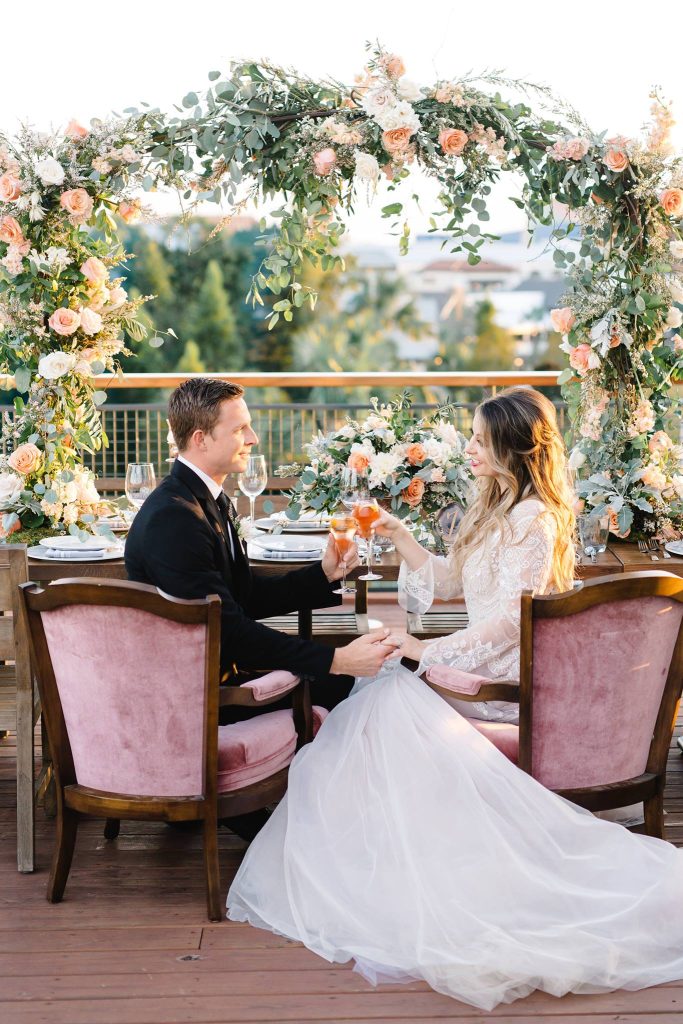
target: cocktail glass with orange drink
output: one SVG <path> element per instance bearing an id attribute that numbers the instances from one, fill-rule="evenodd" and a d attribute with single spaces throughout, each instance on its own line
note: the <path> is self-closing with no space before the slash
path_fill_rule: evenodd
<path id="1" fill-rule="evenodd" d="M 341 559 L 350 551 L 354 544 L 354 538 L 358 528 L 356 519 L 349 512 L 339 512 L 332 516 L 330 522 L 330 531 L 334 539 L 337 550 Z M 346 585 L 346 566 L 343 562 L 343 574 L 341 586 L 332 593 L 343 595 L 352 594 L 353 590 Z"/>
<path id="2" fill-rule="evenodd" d="M 359 495 L 353 509 L 353 516 L 357 524 L 359 536 L 366 541 L 366 564 L 367 572 L 357 578 L 365 581 L 382 579 L 382 576 L 372 571 L 373 542 L 376 522 L 380 517 L 380 510 L 376 500 L 368 496 Z"/>

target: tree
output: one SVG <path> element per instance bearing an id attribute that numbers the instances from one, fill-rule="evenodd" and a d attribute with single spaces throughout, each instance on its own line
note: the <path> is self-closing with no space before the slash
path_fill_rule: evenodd
<path id="1" fill-rule="evenodd" d="M 514 339 L 510 332 L 495 323 L 495 308 L 491 300 L 485 300 L 478 305 L 475 316 L 475 340 L 468 361 L 467 369 L 472 371 L 499 370 L 507 370 L 512 368 L 515 352 L 515 344 Z"/>
<path id="2" fill-rule="evenodd" d="M 243 364 L 242 354 L 236 334 L 235 321 L 229 297 L 226 291 L 220 264 L 217 260 L 211 259 L 207 265 L 205 275 L 190 317 L 192 329 L 191 334 L 198 344 L 202 360 L 209 371 L 229 372 L 240 369 Z"/>
<path id="3" fill-rule="evenodd" d="M 188 340 L 185 345 L 182 355 L 178 363 L 176 368 L 179 372 L 188 373 L 206 373 L 206 367 L 201 358 L 200 348 L 194 340 Z"/>

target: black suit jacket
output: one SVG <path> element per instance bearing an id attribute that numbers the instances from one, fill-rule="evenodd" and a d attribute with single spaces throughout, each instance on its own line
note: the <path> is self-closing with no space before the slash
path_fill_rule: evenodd
<path id="1" fill-rule="evenodd" d="M 232 528 L 225 524 L 217 505 L 204 483 L 192 469 L 176 461 L 171 472 L 146 500 L 135 517 L 125 545 L 125 561 L 128 577 L 132 581 L 148 583 L 173 596 L 188 599 L 217 594 L 222 600 L 221 633 L 221 666 L 224 673 L 235 664 L 240 668 L 284 669 L 320 677 L 328 674 L 334 651 L 327 646 L 281 633 L 254 620 L 303 609 L 326 607 L 341 603 L 318 563 L 275 576 L 259 576 L 252 573 L 242 545 Z M 235 554 L 232 558 L 227 529 L 232 531 Z"/>

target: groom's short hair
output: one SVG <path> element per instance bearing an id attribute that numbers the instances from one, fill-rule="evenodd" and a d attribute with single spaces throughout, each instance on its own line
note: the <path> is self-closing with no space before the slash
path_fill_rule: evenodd
<path id="1" fill-rule="evenodd" d="M 193 432 L 199 429 L 210 434 L 218 419 L 222 402 L 240 397 L 244 392 L 244 388 L 238 384 L 207 377 L 191 378 L 178 386 L 169 399 L 168 412 L 168 419 L 175 443 L 181 452 L 186 450 Z"/>

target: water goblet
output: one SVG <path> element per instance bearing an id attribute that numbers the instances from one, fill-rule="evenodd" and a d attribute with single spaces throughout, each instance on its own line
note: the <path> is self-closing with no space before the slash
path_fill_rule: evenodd
<path id="1" fill-rule="evenodd" d="M 355 469 L 345 465 L 342 470 L 340 481 L 340 502 L 351 512 L 356 503 L 359 491 L 362 484 L 362 475 Z"/>
<path id="2" fill-rule="evenodd" d="M 250 499 L 250 518 L 253 526 L 255 519 L 255 500 L 266 488 L 268 479 L 266 462 L 264 455 L 251 455 L 248 459 L 246 468 L 238 477 L 238 484 L 241 491 Z"/>
<path id="3" fill-rule="evenodd" d="M 608 522 L 607 517 L 602 517 L 593 513 L 578 516 L 577 520 L 580 543 L 584 554 L 595 564 L 598 554 L 606 550 L 608 534 Z"/>
<path id="4" fill-rule="evenodd" d="M 131 463 L 127 465 L 125 484 L 125 493 L 128 500 L 137 512 L 147 498 L 152 492 L 156 485 L 155 472 L 152 463 Z"/>
<path id="5" fill-rule="evenodd" d="M 341 512 L 332 516 L 330 522 L 330 529 L 339 555 L 342 560 L 354 544 L 354 538 L 358 528 L 357 522 L 352 515 Z M 353 594 L 354 590 L 346 585 L 346 566 L 343 562 L 343 577 L 339 588 L 335 589 L 333 593 L 341 595 Z"/>

